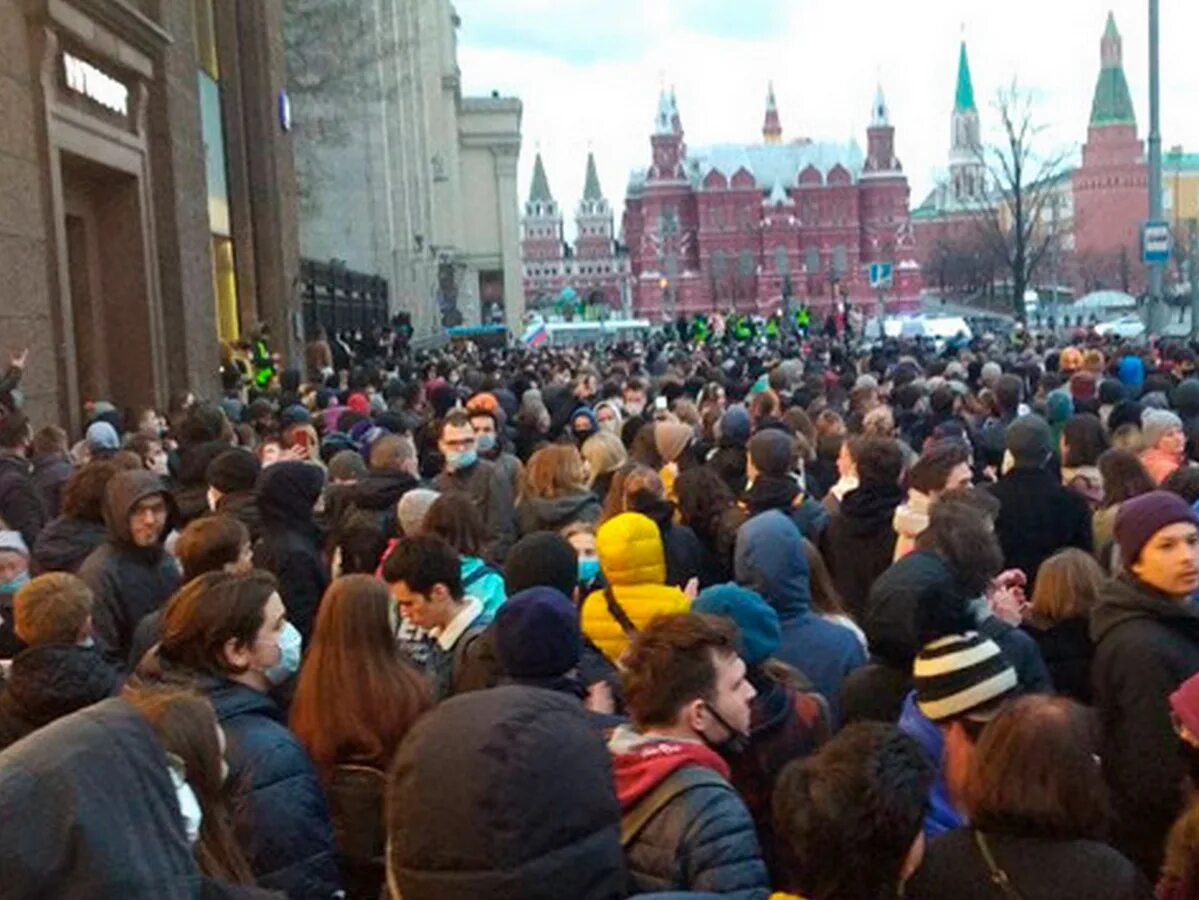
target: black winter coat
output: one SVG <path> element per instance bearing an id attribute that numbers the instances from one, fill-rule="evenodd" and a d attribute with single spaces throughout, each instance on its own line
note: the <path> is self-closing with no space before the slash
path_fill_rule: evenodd
<path id="1" fill-rule="evenodd" d="M 1154 900 L 1151 885 L 1129 860 L 1106 844 L 1088 840 L 1055 840 L 1017 837 L 987 833 L 985 839 L 998 867 L 1006 873 L 1016 894 L 1024 900 Z M 906 885 L 905 896 L 927 900 L 962 900 L 966 898 L 1003 898 L 1003 893 L 994 883 L 991 872 L 976 844 L 973 829 L 962 828 L 940 836 L 929 844 L 921 867 Z"/>
<path id="2" fill-rule="evenodd" d="M 250 535 L 251 543 L 255 542 L 262 536 L 263 530 L 261 514 L 258 508 L 256 496 L 254 490 L 222 495 L 217 503 L 215 513 L 222 515 L 228 515 L 240 521 L 246 528 Z"/>
<path id="3" fill-rule="evenodd" d="M 311 464 L 299 462 L 284 462 L 268 467 L 259 478 L 258 503 L 263 522 L 264 534 L 254 547 L 254 564 L 271 572 L 278 578 L 281 596 L 287 611 L 287 617 L 301 633 L 306 644 L 314 625 L 321 598 L 329 582 L 329 573 L 321 550 L 322 536 L 313 519 L 313 507 L 320 495 L 324 478 L 322 471 Z"/>
<path id="4" fill-rule="evenodd" d="M 248 778 L 247 809 L 238 829 L 246 856 L 260 887 L 286 891 L 290 900 L 329 900 L 341 887 L 327 802 L 313 767 L 298 739 L 287 729 L 282 711 L 268 695 L 228 680 L 198 678 L 195 686 L 210 698 L 227 739 L 230 778 Z"/>
<path id="5" fill-rule="evenodd" d="M 818 546 L 829 519 L 829 513 L 823 506 L 804 494 L 798 482 L 791 478 L 761 475 L 745 494 L 744 505 L 751 517 L 776 508 L 792 519 L 804 537 Z"/>
<path id="6" fill-rule="evenodd" d="M 50 519 L 59 516 L 61 509 L 61 497 L 64 486 L 74 472 L 74 466 L 65 454 L 52 454 L 33 458 L 32 477 L 40 492 L 46 517 Z"/>
<path id="7" fill-rule="evenodd" d="M 14 660 L 0 696 L 0 750 L 53 721 L 113 695 L 120 683 L 118 675 L 94 649 L 65 644 L 47 644 L 24 650 Z"/>
<path id="8" fill-rule="evenodd" d="M 516 540 L 516 519 L 511 484 L 493 464 L 485 460 L 480 460 L 467 469 L 454 472 L 443 472 L 434 479 L 432 487 L 440 492 L 460 491 L 469 494 L 479 510 L 483 519 L 487 537 L 487 545 L 483 555 L 485 559 L 493 564 L 502 565 L 509 551 Z"/>
<path id="9" fill-rule="evenodd" d="M 821 537 L 819 545 L 837 589 L 853 618 L 860 618 L 866 610 L 867 599 L 874 581 L 890 567 L 893 559 L 896 537 L 892 522 L 895 510 L 904 499 L 904 491 L 897 485 L 868 484 L 849 492 L 842 501 L 839 511 L 831 517 Z"/>
<path id="10" fill-rule="evenodd" d="M 41 532 L 32 548 L 33 569 L 35 573 L 60 572 L 76 573 L 90 554 L 104 542 L 107 532 L 103 524 L 66 516 L 59 516 L 49 522 Z"/>
<path id="11" fill-rule="evenodd" d="M 1111 842 L 1149 874 L 1156 875 L 1166 834 L 1182 806 L 1181 786 L 1185 770 L 1171 722 L 1168 697 L 1184 680 L 1199 671 L 1199 603 L 1168 598 L 1127 574 L 1107 583 L 1091 616 L 1091 636 L 1096 648 L 1091 672 L 1095 699 L 1104 735 L 1103 765 L 1115 812 Z"/>
<path id="12" fill-rule="evenodd" d="M 1093 695 L 1091 673 L 1094 648 L 1089 635 L 1089 621 L 1085 619 L 1071 619 L 1046 629 L 1026 625 L 1023 630 L 1036 641 L 1057 692 L 1089 705 Z"/>
<path id="13" fill-rule="evenodd" d="M 139 547 L 132 543 L 129 526 L 130 513 L 138 501 L 160 493 L 169 499 L 158 476 L 148 471 L 121 472 L 110 481 L 105 496 L 105 516 L 108 527 L 108 538 L 83 562 L 78 574 L 94 592 L 93 627 L 97 645 L 115 665 L 123 666 L 128 656 L 135 628 L 144 616 L 160 608 L 180 584 L 179 567 L 160 544 L 149 547 Z"/>
<path id="14" fill-rule="evenodd" d="M 0 453 L 0 519 L 8 528 L 19 532 L 28 547 L 32 547 L 40 531 L 48 519 L 40 491 L 32 476 L 32 468 L 29 462 L 22 457 Z"/>
<path id="15" fill-rule="evenodd" d="M 1007 567 L 1022 569 L 1031 586 L 1042 561 L 1062 549 L 1073 546 L 1091 553 L 1093 542 L 1090 507 L 1084 497 L 1062 485 L 1052 473 L 1042 468 L 1015 468 L 988 488 L 1001 504 L 995 526 Z"/>
<path id="16" fill-rule="evenodd" d="M 554 498 L 524 497 L 517 508 L 517 517 L 520 534 L 525 535 L 539 531 L 559 531 L 566 526 L 576 522 L 593 524 L 598 521 L 601 510 L 599 501 L 593 493 L 587 491 L 580 493 Z"/>
<path id="17" fill-rule="evenodd" d="M 626 880 L 619 835 L 619 814 L 609 756 L 576 697 L 534 687 L 503 685 L 487 691 L 455 695 L 422 718 L 404 740 L 392 769 L 388 808 L 403 812 L 392 832 L 390 867 L 403 900 L 614 900 L 625 895 Z"/>
<path id="18" fill-rule="evenodd" d="M 385 881 L 385 859 L 386 831 L 384 805 L 386 773 L 372 767 L 356 765 L 341 765 L 332 772 L 326 791 L 329 803 L 341 878 L 346 891 L 346 900 L 379 900 Z"/>
<path id="19" fill-rule="evenodd" d="M 349 509 L 344 509 L 338 521 L 343 522 L 352 509 L 365 511 L 376 515 L 384 535 L 389 538 L 398 536 L 397 507 L 400 500 L 408 491 L 418 486 L 417 480 L 406 472 L 372 471 L 358 481 L 349 492 Z"/>

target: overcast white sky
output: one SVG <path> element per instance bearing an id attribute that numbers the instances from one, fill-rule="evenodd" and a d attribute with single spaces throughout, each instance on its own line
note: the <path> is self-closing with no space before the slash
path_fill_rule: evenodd
<path id="1" fill-rule="evenodd" d="M 1099 43 L 1109 8 L 1123 36 L 1125 65 L 1142 139 L 1148 131 L 1148 28 L 1146 0 L 1006 0 L 1002 3 L 954 0 L 622 0 L 454 0 L 460 17 L 459 58 L 465 93 L 517 95 L 524 102 L 520 187 L 522 204 L 527 194 L 536 149 L 542 151 L 553 194 L 570 219 L 582 191 L 587 149 L 595 151 L 602 187 L 619 216 L 630 169 L 647 165 L 651 127 L 660 84 L 675 85 L 687 142 L 694 146 L 719 142 L 760 140 L 767 81 L 773 79 L 786 141 L 797 136 L 844 140 L 855 135 L 862 147 L 876 84 L 881 81 L 895 124 L 897 152 L 911 182 L 913 203 L 918 204 L 946 164 L 959 40 L 965 34 L 985 137 L 996 123 L 991 108 L 997 89 L 1015 79 L 1037 90 L 1046 147 L 1077 148 L 1084 140 L 1099 62 Z M 1178 144 L 1199 153 L 1199 1 L 1162 0 L 1162 147 Z"/>

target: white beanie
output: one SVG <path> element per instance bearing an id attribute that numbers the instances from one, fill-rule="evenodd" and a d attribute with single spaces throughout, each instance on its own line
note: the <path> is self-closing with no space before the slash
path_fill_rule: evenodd
<path id="1" fill-rule="evenodd" d="M 12 530 L 0 530 L 0 551 L 9 551 L 16 552 L 22 555 L 27 559 L 30 557 L 30 552 L 20 533 Z"/>

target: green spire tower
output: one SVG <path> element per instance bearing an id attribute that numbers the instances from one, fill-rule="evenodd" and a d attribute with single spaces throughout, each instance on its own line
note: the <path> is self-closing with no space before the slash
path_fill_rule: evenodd
<path id="1" fill-rule="evenodd" d="M 1113 14 L 1109 12 L 1101 46 L 1101 68 L 1094 94 L 1090 122 L 1091 128 L 1111 125 L 1135 125 L 1136 121 L 1131 97 L 1122 64 L 1122 40 L 1115 23 Z"/>
<path id="2" fill-rule="evenodd" d="M 982 158 L 979 115 L 976 104 L 966 45 L 964 39 L 960 45 L 954 105 L 951 122 L 950 177 L 949 185 L 953 204 L 959 207 L 976 205 L 985 194 L 985 174 Z"/>
<path id="3" fill-rule="evenodd" d="M 550 189 L 540 153 L 536 154 L 532 183 L 528 203 L 552 204 L 554 201 Z"/>
<path id="4" fill-rule="evenodd" d="M 599 181 L 593 152 L 589 151 L 588 155 L 583 198 L 585 201 L 596 202 L 601 201 L 603 197 Z"/>
<path id="5" fill-rule="evenodd" d="M 963 39 L 960 46 L 957 80 L 955 94 L 955 111 L 961 111 L 976 110 L 973 87 L 967 52 L 966 44 Z"/>

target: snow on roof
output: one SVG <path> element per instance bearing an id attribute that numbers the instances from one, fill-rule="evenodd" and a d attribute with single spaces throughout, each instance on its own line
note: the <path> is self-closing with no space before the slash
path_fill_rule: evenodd
<path id="1" fill-rule="evenodd" d="M 698 187 L 713 169 L 730 179 L 739 169 L 744 168 L 754 176 L 757 187 L 764 191 L 771 190 L 776 182 L 786 186 L 795 186 L 800 173 L 811 164 L 825 176 L 838 164 L 846 169 L 855 181 L 861 173 L 865 156 L 855 141 L 841 142 L 814 142 L 799 144 L 719 144 L 708 147 L 688 149 L 687 167 L 693 186 Z"/>

